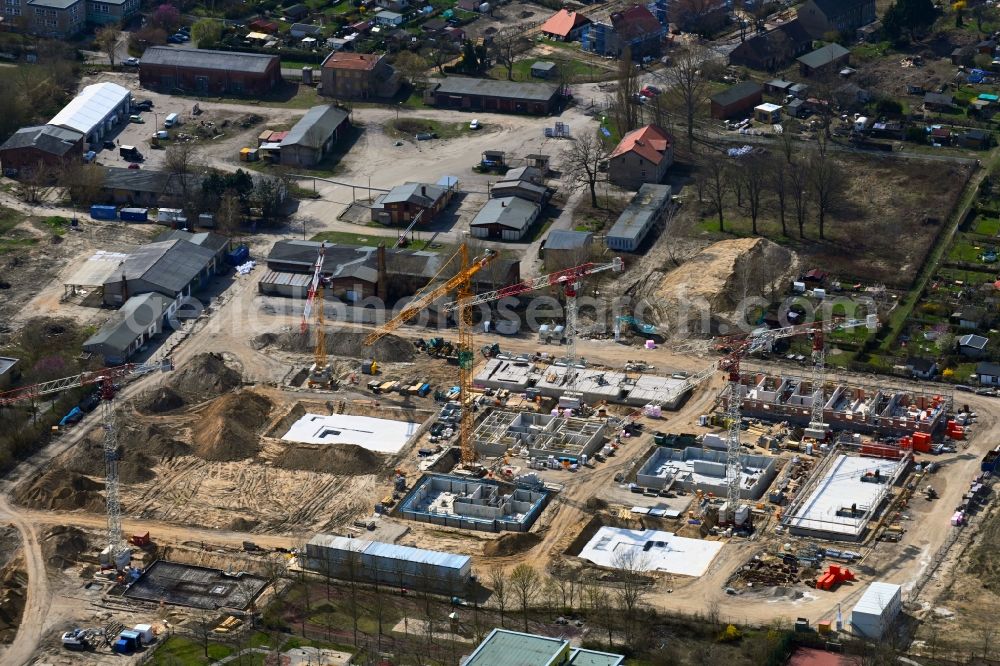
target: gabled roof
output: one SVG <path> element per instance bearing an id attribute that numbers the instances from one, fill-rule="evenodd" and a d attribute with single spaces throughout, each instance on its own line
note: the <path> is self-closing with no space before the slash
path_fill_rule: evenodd
<path id="1" fill-rule="evenodd" d="M 379 61 L 383 56 L 379 54 L 365 54 L 351 53 L 338 51 L 331 54 L 323 63 L 323 68 L 327 69 L 350 70 L 370 70 L 374 69 Z"/>
<path id="2" fill-rule="evenodd" d="M 210 264 L 214 257 L 214 251 L 183 240 L 171 240 L 147 244 L 132 252 L 115 273 L 105 284 L 119 283 L 123 276 L 127 280 L 141 280 L 173 293 L 179 292 Z"/>
<path id="3" fill-rule="evenodd" d="M 612 25 L 619 37 L 627 41 L 664 32 L 664 27 L 646 7 L 641 5 L 635 5 L 623 11 L 611 14 Z"/>
<path id="4" fill-rule="evenodd" d="M 593 239 L 593 234 L 589 232 L 570 230 L 552 230 L 546 238 L 544 246 L 546 250 L 572 250 L 586 247 L 592 243 Z"/>
<path id="5" fill-rule="evenodd" d="M 487 226 L 495 224 L 515 230 L 523 230 L 534 222 L 540 209 L 538 205 L 529 201 L 516 197 L 505 197 L 489 199 L 471 222 L 469 226 Z"/>
<path id="6" fill-rule="evenodd" d="M 968 334 L 960 337 L 958 340 L 958 344 L 963 347 L 968 347 L 980 350 L 984 350 L 989 341 L 986 337 L 973 334 Z"/>
<path id="7" fill-rule="evenodd" d="M 632 152 L 637 154 L 653 164 L 659 164 L 671 145 L 672 137 L 664 130 L 655 125 L 646 125 L 625 135 L 610 155 L 610 159 Z"/>
<path id="8" fill-rule="evenodd" d="M 570 11 L 566 9 L 561 9 L 550 17 L 539 29 L 543 33 L 557 35 L 564 38 L 568 37 L 572 31 L 591 22 L 589 18 L 578 12 Z"/>
<path id="9" fill-rule="evenodd" d="M 320 33 L 322 29 L 320 26 L 311 24 L 295 23 L 290 26 L 290 31 L 295 32 L 300 32 L 309 35 L 315 35 Z"/>
<path id="10" fill-rule="evenodd" d="M 975 371 L 977 375 L 987 375 L 995 377 L 1000 377 L 1000 364 L 992 362 L 979 362 L 976 367 Z"/>
<path id="11" fill-rule="evenodd" d="M 84 135 L 78 131 L 50 125 L 38 126 L 21 128 L 16 132 L 1 146 L 0 150 L 8 150 L 31 147 L 56 156 L 64 156 Z"/>
<path id="12" fill-rule="evenodd" d="M 722 91 L 711 97 L 711 102 L 723 106 L 727 106 L 748 97 L 761 94 L 763 90 L 759 83 L 752 81 L 744 81 Z"/>
<path id="13" fill-rule="evenodd" d="M 210 249 L 215 253 L 229 246 L 229 238 L 212 232 L 204 232 L 194 233 L 182 230 L 168 230 L 158 235 L 154 238 L 154 242 L 159 242 L 173 240 L 183 240 L 202 247 Z"/>
<path id="14" fill-rule="evenodd" d="M 825 66 L 850 53 L 849 50 L 838 44 L 834 43 L 823 46 L 798 58 L 797 61 L 812 69 L 817 69 Z"/>
<path id="15" fill-rule="evenodd" d="M 120 167 L 106 167 L 103 188 L 108 189 L 128 190 L 134 192 L 158 194 L 179 195 L 184 193 L 182 178 L 187 184 L 187 189 L 189 193 L 200 187 L 205 177 L 199 174 L 172 174 L 152 169 L 131 169 Z"/>
<path id="16" fill-rule="evenodd" d="M 906 366 L 917 372 L 926 373 L 931 371 L 936 366 L 936 362 L 932 359 L 920 357 L 911 357 L 906 360 Z"/>
<path id="17" fill-rule="evenodd" d="M 278 56 L 263 54 L 196 49 L 177 49 L 161 46 L 147 48 L 140 60 L 140 69 L 144 65 L 166 66 L 184 68 L 199 68 L 213 70 L 225 70 L 237 72 L 258 74 L 265 73 L 272 63 L 278 60 Z"/>
<path id="18" fill-rule="evenodd" d="M 163 316 L 172 301 L 160 293 L 146 293 L 130 297 L 97 332 L 85 341 L 82 346 L 85 351 L 90 347 L 105 346 L 118 351 L 123 352 L 143 333 Z"/>
<path id="19" fill-rule="evenodd" d="M 413 182 L 409 182 L 394 187 L 380 198 L 380 204 L 393 203 L 409 203 L 424 207 L 430 207 L 446 194 L 446 189 L 436 185 Z"/>
<path id="20" fill-rule="evenodd" d="M 785 57 L 792 54 L 807 45 L 811 44 L 812 39 L 799 20 L 795 19 L 773 29 L 765 33 L 754 36 L 740 44 L 730 53 L 730 58 L 764 61 L 774 57 Z"/>
<path id="21" fill-rule="evenodd" d="M 281 142 L 282 146 L 299 145 L 315 149 L 320 149 L 333 133 L 348 118 L 348 113 L 342 108 L 332 105 L 319 105 L 311 108 L 292 128 Z"/>
<path id="22" fill-rule="evenodd" d="M 542 177 L 542 173 L 537 167 L 529 166 L 523 166 L 508 170 L 504 176 L 503 180 L 517 180 L 540 181 Z"/>
<path id="23" fill-rule="evenodd" d="M 924 95 L 923 104 L 932 104 L 948 106 L 953 104 L 953 96 L 946 94 L 929 92 Z"/>
<path id="24" fill-rule="evenodd" d="M 449 76 L 439 83 L 435 89 L 436 93 L 451 95 L 473 95 L 523 100 L 549 102 L 558 92 L 559 86 L 554 83 L 530 82 L 521 82 L 475 78 L 460 76 Z"/>

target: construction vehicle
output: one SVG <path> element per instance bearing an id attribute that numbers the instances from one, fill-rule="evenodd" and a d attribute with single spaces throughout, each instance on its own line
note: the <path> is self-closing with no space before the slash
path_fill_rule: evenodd
<path id="1" fill-rule="evenodd" d="M 395 330 L 414 317 L 436 300 L 454 291 L 458 296 L 456 318 L 459 336 L 455 359 L 459 367 L 459 398 L 463 407 L 460 422 L 460 440 L 462 463 L 468 466 L 473 465 L 477 459 L 473 439 L 473 423 L 472 410 L 466 403 L 471 400 L 472 376 L 475 360 L 471 315 L 472 296 L 471 279 L 497 257 L 493 250 L 486 250 L 483 255 L 470 261 L 467 245 L 463 243 L 435 276 L 400 313 L 373 332 L 363 341 L 367 347 Z M 431 287 L 457 258 L 460 267 L 454 276 L 435 287 Z"/>
<path id="2" fill-rule="evenodd" d="M 131 555 L 122 534 L 118 464 L 121 453 L 118 444 L 118 432 L 114 401 L 119 389 L 116 380 L 143 375 L 156 371 L 168 371 L 174 369 L 170 359 L 166 358 L 161 361 L 152 361 L 142 364 L 127 364 L 22 387 L 0 394 L 0 406 L 6 406 L 71 389 L 85 386 L 98 385 L 102 409 L 102 421 L 105 432 L 103 451 L 105 459 L 105 488 L 108 528 L 108 546 L 101 552 L 100 565 L 121 571 L 129 564 Z"/>
<path id="3" fill-rule="evenodd" d="M 314 350 L 314 363 L 308 374 L 308 387 L 331 388 L 333 384 L 332 370 L 327 360 L 326 337 L 324 318 L 323 290 L 326 279 L 322 274 L 325 255 L 325 241 L 321 246 L 318 256 L 314 265 L 314 270 L 302 316 L 300 327 L 303 335 L 308 334 L 309 321 L 315 302 L 319 299 L 319 306 L 316 310 L 316 344 Z"/>
<path id="4" fill-rule="evenodd" d="M 615 322 L 614 334 L 616 342 L 620 341 L 621 335 L 621 325 L 626 324 L 630 326 L 635 333 L 645 336 L 656 336 L 659 330 L 653 325 L 644 323 L 632 316 L 623 315 L 618 317 Z"/>
<path id="5" fill-rule="evenodd" d="M 927 501 L 932 501 L 939 498 L 937 491 L 931 486 L 927 486 L 924 491 L 924 494 Z"/>

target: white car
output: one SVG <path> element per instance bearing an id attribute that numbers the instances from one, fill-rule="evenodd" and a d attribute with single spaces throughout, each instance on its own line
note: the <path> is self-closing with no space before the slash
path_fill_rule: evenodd
<path id="1" fill-rule="evenodd" d="M 139 59 L 136 57 L 129 57 L 123 62 L 127 66 L 139 66 Z"/>
<path id="2" fill-rule="evenodd" d="M 469 130 L 476 130 L 480 129 L 481 126 L 478 119 L 474 119 L 470 122 L 469 126 Z"/>

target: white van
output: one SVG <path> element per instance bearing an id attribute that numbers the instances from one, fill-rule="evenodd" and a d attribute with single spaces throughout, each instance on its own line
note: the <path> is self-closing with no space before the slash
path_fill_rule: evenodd
<path id="1" fill-rule="evenodd" d="M 164 121 L 164 128 L 171 128 L 175 126 L 180 124 L 180 119 L 178 113 L 172 113 L 167 115 Z"/>

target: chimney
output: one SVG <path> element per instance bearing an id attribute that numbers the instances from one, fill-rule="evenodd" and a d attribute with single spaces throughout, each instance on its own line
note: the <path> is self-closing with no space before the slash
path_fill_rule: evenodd
<path id="1" fill-rule="evenodd" d="M 385 302 L 387 297 L 387 280 L 386 257 L 386 248 L 384 242 L 380 242 L 377 249 L 377 276 L 376 293 L 379 299 Z"/>
<path id="2" fill-rule="evenodd" d="M 501 201 L 501 205 L 502 207 L 506 207 L 506 203 L 505 201 Z"/>
<path id="3" fill-rule="evenodd" d="M 421 195 L 425 197 L 427 196 L 426 190 L 426 186 L 422 185 L 421 188 Z"/>

